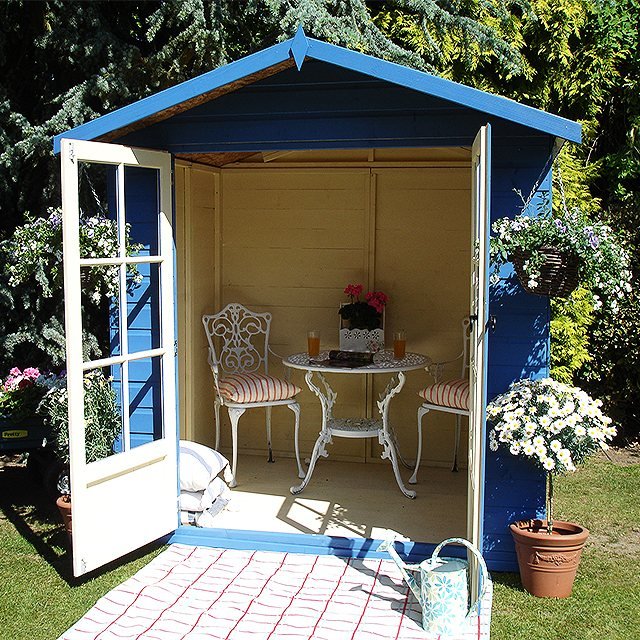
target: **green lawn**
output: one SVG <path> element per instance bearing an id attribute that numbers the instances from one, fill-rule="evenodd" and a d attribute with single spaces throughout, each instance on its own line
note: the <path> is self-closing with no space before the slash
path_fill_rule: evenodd
<path id="1" fill-rule="evenodd" d="M 494 591 L 492 638 L 498 640 L 527 637 L 539 640 L 555 640 L 571 636 L 583 640 L 599 638 L 629 640 L 640 637 L 640 499 L 640 457 L 626 454 L 611 461 L 603 458 L 591 461 L 577 473 L 557 482 L 557 517 L 587 525 L 592 534 L 584 553 L 572 597 L 565 600 L 536 599 L 522 591 L 518 576 L 513 574 L 494 574 Z M 54 640 L 86 611 L 99 597 L 131 575 L 158 553 L 160 549 L 146 549 L 125 563 L 78 582 L 71 580 L 64 536 L 55 508 L 30 481 L 23 466 L 8 466 L 0 470 L 0 625 L 3 639 Z"/>
<path id="2" fill-rule="evenodd" d="M 615 456 L 615 463 L 604 458 L 593 459 L 573 474 L 557 481 L 556 518 L 579 522 L 590 530 L 591 535 L 583 554 L 572 596 L 562 600 L 538 599 L 522 591 L 518 575 L 494 574 L 492 640 L 527 637 L 528 633 L 537 640 L 557 640 L 563 638 L 630 640 L 640 638 L 640 499 L 640 455 Z"/>

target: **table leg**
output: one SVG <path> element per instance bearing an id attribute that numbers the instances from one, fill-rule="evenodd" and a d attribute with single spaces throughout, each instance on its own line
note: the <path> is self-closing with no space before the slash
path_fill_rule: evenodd
<path id="1" fill-rule="evenodd" d="M 398 462 L 399 457 L 406 466 L 406 463 L 400 455 L 397 445 L 395 434 L 389 423 L 388 416 L 389 406 L 392 398 L 400 392 L 405 383 L 406 377 L 403 372 L 398 372 L 398 374 L 393 376 L 377 404 L 380 413 L 382 418 L 383 427 L 379 434 L 379 443 L 383 446 L 382 459 L 388 459 L 391 461 L 396 481 L 400 489 L 405 496 L 411 499 L 416 498 L 416 492 L 405 487 L 400 474 Z"/>
<path id="2" fill-rule="evenodd" d="M 301 493 L 306 487 L 310 480 L 319 457 L 328 457 L 328 453 L 326 450 L 326 445 L 332 442 L 329 423 L 332 418 L 332 409 L 337 398 L 337 394 L 330 386 L 327 381 L 321 373 L 316 373 L 321 384 L 319 385 L 315 384 L 313 380 L 314 371 L 308 371 L 305 375 L 305 380 L 309 388 L 320 400 L 322 409 L 322 427 L 314 446 L 312 454 L 306 474 L 303 479 L 301 484 L 290 487 L 290 492 L 294 495 Z"/>

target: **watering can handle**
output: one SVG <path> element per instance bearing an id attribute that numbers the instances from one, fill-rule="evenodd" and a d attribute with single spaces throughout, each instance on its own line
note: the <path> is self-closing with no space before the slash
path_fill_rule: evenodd
<path id="1" fill-rule="evenodd" d="M 480 552 L 472 543 L 465 539 L 453 537 L 445 540 L 438 544 L 434 550 L 431 557 L 432 564 L 438 559 L 438 556 L 443 547 L 449 544 L 459 544 L 468 548 L 475 556 L 481 568 L 481 588 L 477 599 L 469 609 L 468 615 L 478 606 L 486 590 L 489 576 L 487 567 L 484 558 Z"/>

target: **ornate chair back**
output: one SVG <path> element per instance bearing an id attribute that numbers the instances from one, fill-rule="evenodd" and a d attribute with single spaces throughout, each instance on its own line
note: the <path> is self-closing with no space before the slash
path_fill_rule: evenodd
<path id="1" fill-rule="evenodd" d="M 270 313 L 256 313 L 237 303 L 231 303 L 215 315 L 205 315 L 202 319 L 209 346 L 209 361 L 217 387 L 218 378 L 226 374 L 263 372 L 268 375 L 268 350 L 270 327 L 272 317 Z"/>

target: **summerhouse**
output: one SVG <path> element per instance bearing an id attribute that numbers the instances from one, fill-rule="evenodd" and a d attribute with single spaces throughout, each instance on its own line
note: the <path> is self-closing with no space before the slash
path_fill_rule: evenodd
<path id="1" fill-rule="evenodd" d="M 74 572 L 82 574 L 159 537 L 200 545 L 364 556 L 376 552 L 376 541 L 393 533 L 410 538 L 404 550 L 414 558 L 426 555 L 442 538 L 461 534 L 481 547 L 491 570 L 514 570 L 517 566 L 507 524 L 543 508 L 543 476 L 486 447 L 485 403 L 518 378 L 546 376 L 549 365 L 549 311 L 547 299 L 526 294 L 506 270 L 500 286 L 488 286 L 488 243 L 491 219 L 519 212 L 523 197 L 549 191 L 551 161 L 564 141 L 580 142 L 580 125 L 507 99 L 307 37 L 301 29 L 295 37 L 58 135 L 53 144 L 61 156 L 64 221 L 66 322 L 72 465 Z M 272 314 L 271 349 L 283 356 L 306 350 L 307 329 L 320 329 L 323 348 L 337 347 L 339 305 L 350 282 L 387 293 L 386 330 L 405 329 L 408 349 L 438 362 L 454 359 L 462 348 L 461 320 L 471 316 L 470 416 L 463 426 L 459 472 L 450 471 L 454 416 L 432 413 L 425 419 L 423 460 L 414 501 L 401 494 L 376 439 L 335 439 L 305 492 L 293 497 L 287 489 L 296 482 L 291 412 L 273 411 L 274 464 L 268 464 L 262 412 L 247 412 L 240 423 L 238 483 L 231 506 L 214 527 L 180 526 L 178 514 L 178 439 L 214 445 L 213 390 L 201 317 L 234 302 Z M 124 418 L 120 454 L 94 463 L 84 463 L 83 372 L 106 367 L 112 372 Z M 117 269 L 121 292 L 104 317 L 110 348 L 101 360 L 83 360 L 82 275 L 87 269 Z M 119 223 L 120 254 L 83 257 L 79 241 L 80 212 L 92 208 L 97 198 Z M 416 451 L 418 391 L 431 382 L 427 370 L 412 371 L 390 411 L 399 448 L 409 460 Z M 376 399 L 388 381 L 382 375 L 337 378 L 338 409 L 345 415 L 375 416 Z M 291 381 L 301 387 L 300 449 L 308 457 L 318 434 L 321 407 L 298 371 L 291 371 Z M 230 449 L 229 421 L 222 423 L 222 452 Z M 133 267 L 143 278 L 137 287 L 128 287 L 127 274 Z M 272 356 L 269 370 L 283 375 L 282 361 Z"/>

